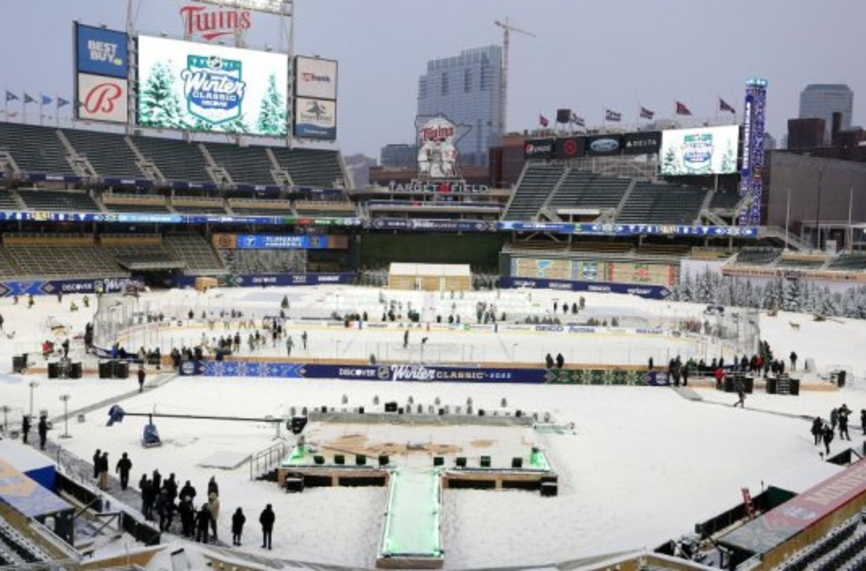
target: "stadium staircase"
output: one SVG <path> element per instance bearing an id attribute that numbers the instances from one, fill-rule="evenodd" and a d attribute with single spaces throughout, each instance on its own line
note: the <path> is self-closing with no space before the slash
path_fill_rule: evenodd
<path id="1" fill-rule="evenodd" d="M 516 189 L 506 205 L 506 210 L 503 216 L 503 220 L 511 220 L 526 221 L 537 220 L 541 208 L 559 185 L 566 174 L 566 169 L 560 165 L 530 164 L 524 170 Z"/>
<path id="2" fill-rule="evenodd" d="M 142 172 L 136 167 L 136 156 L 128 144 L 128 139 L 123 135 L 108 133 L 82 131 L 73 129 L 61 129 L 58 134 L 71 151 L 87 161 L 96 175 L 103 179 L 110 178 L 135 179 L 142 178 Z"/>
<path id="3" fill-rule="evenodd" d="M 799 251 L 811 251 L 813 247 L 792 234 L 785 232 L 784 228 L 776 226 L 760 226 L 758 229 L 758 240 L 774 240 L 787 247 Z"/>
<path id="4" fill-rule="evenodd" d="M 215 164 L 221 167 L 227 172 L 234 183 L 241 182 L 254 185 L 272 186 L 278 183 L 271 174 L 275 167 L 272 163 L 265 147 L 242 147 L 234 145 L 207 143 L 203 147 Z"/>
<path id="5" fill-rule="evenodd" d="M 179 140 L 167 139 L 139 136 L 129 138 L 132 144 L 146 160 L 158 165 L 160 173 L 166 181 L 201 183 L 210 183 L 214 182 L 207 170 L 208 165 L 199 145 Z"/>
<path id="6" fill-rule="evenodd" d="M 6 148 L 13 158 L 19 169 L 19 174 L 30 174 L 34 173 L 60 175 L 67 174 L 72 174 L 71 166 L 66 159 L 68 153 L 57 134 L 57 130 L 53 128 L 12 123 L 0 122 L 0 147 Z"/>

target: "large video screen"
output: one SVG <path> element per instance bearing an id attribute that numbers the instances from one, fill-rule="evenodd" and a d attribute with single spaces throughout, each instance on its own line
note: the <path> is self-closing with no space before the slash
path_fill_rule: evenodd
<path id="1" fill-rule="evenodd" d="M 287 135 L 287 107 L 288 59 L 285 54 L 263 52 L 161 38 L 140 36 L 138 40 L 138 84 L 139 88 L 137 108 L 138 122 L 142 127 L 171 128 L 280 137 Z"/>
<path id="2" fill-rule="evenodd" d="M 662 176 L 731 174 L 737 172 L 737 161 L 739 128 L 735 125 L 692 129 L 668 130 L 663 132 L 660 159 Z"/>

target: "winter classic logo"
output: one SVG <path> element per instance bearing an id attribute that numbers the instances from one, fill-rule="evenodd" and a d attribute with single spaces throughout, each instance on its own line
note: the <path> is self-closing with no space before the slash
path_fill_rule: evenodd
<path id="1" fill-rule="evenodd" d="M 713 134 L 708 132 L 688 135 L 684 136 L 683 147 L 683 160 L 685 168 L 689 171 L 698 172 L 709 170 L 713 154 Z"/>
<path id="2" fill-rule="evenodd" d="M 190 114 L 211 125 L 218 125 L 238 119 L 242 116 L 242 105 L 246 91 L 246 84 L 242 79 L 242 62 L 238 60 L 231 60 L 213 56 L 188 55 L 187 60 L 187 69 L 182 70 L 180 75 L 184 83 L 184 93 Z"/>

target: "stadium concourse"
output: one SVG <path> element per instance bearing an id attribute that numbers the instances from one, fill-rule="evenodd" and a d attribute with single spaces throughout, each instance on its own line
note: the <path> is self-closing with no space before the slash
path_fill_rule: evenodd
<path id="1" fill-rule="evenodd" d="M 176 377 L 169 371 L 150 370 L 144 393 L 138 394 L 135 380 L 99 380 L 93 372 L 75 380 L 46 379 L 44 373 L 11 374 L 12 355 L 29 352 L 33 372 L 43 363 L 38 347 L 42 340 L 73 338 L 71 353 L 76 360 L 83 350 L 80 336 L 98 304 L 84 308 L 81 295 L 69 295 L 60 305 L 54 297 L 38 297 L 33 309 L 7 298 L 0 299 L 6 337 L 0 337 L 0 401 L 11 408 L 8 421 L 15 426 L 22 412 L 45 410 L 55 423 L 48 440 L 62 447 L 65 457 L 90 458 L 96 448 L 108 451 L 112 464 L 126 451 L 133 460 L 133 479 L 157 469 L 201 488 L 214 474 L 220 485 L 220 538 L 227 537 L 234 508 L 243 507 L 248 519 L 242 547 L 229 550 L 192 544 L 169 532 L 162 535 L 163 550 L 144 547 L 125 535 L 102 544 L 92 555 L 93 566 L 121 554 L 146 554 L 144 568 L 157 569 L 170 565 L 170 553 L 183 546 L 194 569 L 214 560 L 253 566 L 261 554 L 257 516 L 267 502 L 277 513 L 272 560 L 294 561 L 293 568 L 320 565 L 372 567 L 379 547 L 387 492 L 379 487 L 311 488 L 300 494 L 287 494 L 271 482 L 252 480 L 247 458 L 278 443 L 291 449 L 297 439 L 264 420 L 289 418 L 293 409 L 325 407 L 336 411 L 364 406 L 368 412 L 381 411 L 385 401 L 456 407 L 472 403 L 492 415 L 520 410 L 549 418 L 554 431 L 535 431 L 533 437 L 559 475 L 559 495 L 550 498 L 523 491 L 444 490 L 441 521 L 445 568 L 534 567 L 634 550 L 650 550 L 693 529 L 695 524 L 742 502 L 740 489 L 747 486 L 755 496 L 770 484 L 798 494 L 844 469 L 821 460 L 804 417 L 824 416 L 845 402 L 854 412 L 866 407 L 862 385 L 866 359 L 860 347 L 866 324 L 844 319 L 815 322 L 806 314 L 761 315 L 761 337 L 784 356 L 792 350 L 815 363 L 811 373 L 794 372 L 804 383 L 799 397 L 749 394 L 744 411 L 731 406 L 737 397 L 710 389 L 711 383 L 694 382 L 693 401 L 666 387 L 393 382 L 323 379 Z M 140 310 L 181 318 L 165 330 L 145 327 L 129 333 L 129 349 L 158 342 L 166 348 L 226 334 L 219 318 L 212 332 L 200 313 L 240 310 L 260 328 L 261 318 L 285 311 L 299 362 L 365 362 L 371 352 L 383 360 L 419 362 L 421 337 L 429 337 L 424 362 L 498 362 L 538 366 L 547 352 L 564 352 L 567 367 L 577 363 L 645 364 L 649 352 L 694 355 L 723 346 L 706 340 L 691 343 L 672 337 L 629 335 L 624 330 L 658 326 L 704 316 L 705 306 L 642 300 L 630 296 L 583 294 L 586 308 L 577 318 L 620 319 L 620 324 L 600 341 L 553 327 L 511 332 L 436 330 L 435 315 L 455 312 L 472 324 L 479 300 L 511 315 L 545 315 L 556 304 L 581 303 L 578 293 L 546 291 L 473 292 L 458 296 L 319 285 L 295 288 L 186 290 L 144 293 L 135 302 Z M 314 322 L 332 312 L 368 311 L 373 322 L 381 320 L 381 297 L 420 311 L 422 327 L 410 333 L 409 347 L 402 349 L 402 330 L 346 328 L 342 321 Z M 118 404 L 127 412 L 258 418 L 262 421 L 237 422 L 156 418 L 163 446 L 144 449 L 140 444 L 144 418 L 129 417 L 111 427 L 105 427 L 111 405 Z M 407 455 L 429 443 L 447 443 L 448 438 L 429 428 L 408 436 L 394 424 L 375 437 L 405 445 Z M 844 368 L 854 380 L 838 391 L 828 380 L 831 370 Z M 63 394 L 69 394 L 71 438 L 63 439 Z M 460 437 L 477 443 L 490 432 L 468 424 Z M 92 488 L 95 483 L 87 469 L 69 475 Z M 265 344 L 262 355 L 283 358 L 285 352 Z M 303 330 L 310 336 L 307 351 L 302 350 L 299 336 Z M 120 503 L 116 480 L 106 493 Z M 358 437 L 356 426 L 341 437 Z M 125 299 L 105 295 L 101 303 Z M 82 308 L 71 314 L 70 301 Z M 183 318 L 190 309 L 200 317 Z M 845 447 L 834 441 L 834 454 Z"/>

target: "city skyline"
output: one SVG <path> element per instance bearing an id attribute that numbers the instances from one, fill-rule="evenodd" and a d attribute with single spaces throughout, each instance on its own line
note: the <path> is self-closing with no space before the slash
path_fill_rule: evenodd
<path id="1" fill-rule="evenodd" d="M 512 23 L 535 33 L 537 37 L 512 36 L 508 117 L 510 132 L 535 129 L 540 113 L 551 119 L 558 107 L 570 107 L 591 126 L 600 124 L 604 108 L 623 113 L 623 127 L 637 123 L 640 105 L 656 113 L 656 118 L 673 118 L 675 101 L 686 103 L 695 118 L 715 117 L 720 96 L 741 114 L 746 78 L 757 76 L 768 78 L 768 131 L 779 140 L 785 135 L 785 120 L 798 116 L 798 97 L 807 84 L 845 83 L 857 94 L 866 92 L 866 77 L 853 58 L 866 47 L 866 38 L 857 26 L 866 16 L 866 4 L 855 0 L 838 0 L 832 10 L 810 0 L 753 2 L 733 0 L 722 5 L 699 5 L 683 0 L 665 0 L 649 10 L 631 1 L 573 3 L 565 0 L 539 0 L 530 4 L 516 0 L 478 0 L 469 6 L 456 0 L 442 0 L 435 11 L 418 9 L 420 3 L 390 0 L 298 2 L 295 52 L 340 60 L 338 141 L 345 154 L 360 152 L 375 158 L 383 144 L 414 142 L 417 78 L 428 60 L 451 56 L 466 48 L 502 43 L 502 33 L 492 22 L 508 15 Z M 105 0 L 67 3 L 56 0 L 37 0 L 11 8 L 12 16 L 0 21 L 1 43 L 25 65 L 5 66 L 2 86 L 15 93 L 72 97 L 72 20 L 123 29 L 127 3 Z M 139 6 L 136 31 L 181 36 L 184 31 L 178 10 L 182 3 L 152 1 Z M 255 15 L 249 37 L 249 47 L 280 46 L 277 18 Z M 849 39 L 845 42 L 802 41 L 821 33 Z M 34 42 L 32 30 L 20 22 L 42 22 L 43 35 Z M 855 105 L 852 125 L 863 125 L 863 111 Z"/>

